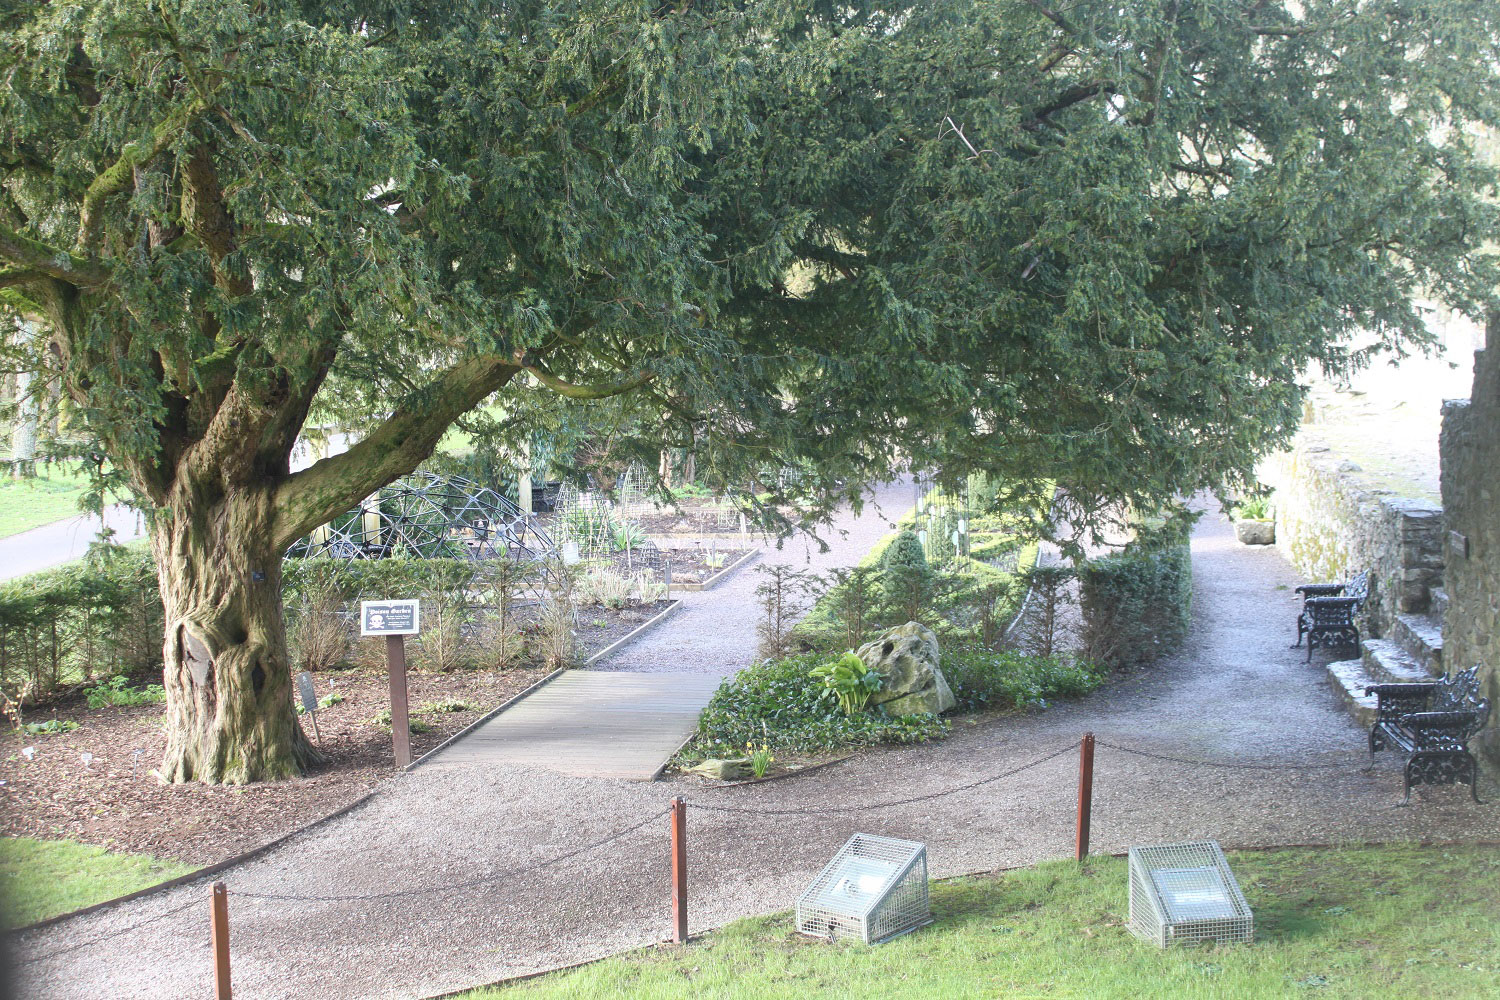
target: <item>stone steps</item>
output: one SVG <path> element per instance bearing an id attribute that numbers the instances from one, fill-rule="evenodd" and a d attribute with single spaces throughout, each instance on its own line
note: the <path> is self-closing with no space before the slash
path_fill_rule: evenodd
<path id="1" fill-rule="evenodd" d="M 1338 699 L 1360 727 L 1366 729 L 1373 725 L 1376 714 L 1376 699 L 1374 695 L 1366 695 L 1364 691 L 1366 685 L 1380 681 L 1371 677 L 1363 660 L 1330 661 L 1325 667 L 1330 685 Z"/>
<path id="2" fill-rule="evenodd" d="M 1433 674 L 1400 644 L 1392 640 L 1368 639 L 1361 643 L 1361 660 L 1365 674 L 1373 679 L 1371 683 L 1404 683 L 1431 679 Z"/>
<path id="3" fill-rule="evenodd" d="M 1431 675 L 1441 675 L 1444 670 L 1442 655 L 1443 647 L 1442 618 L 1430 614 L 1398 613 L 1393 621 L 1388 638 L 1402 647 Z"/>

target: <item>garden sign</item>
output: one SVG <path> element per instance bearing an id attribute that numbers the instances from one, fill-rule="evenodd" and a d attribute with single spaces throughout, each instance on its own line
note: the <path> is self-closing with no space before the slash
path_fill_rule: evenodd
<path id="1" fill-rule="evenodd" d="M 409 717 L 406 675 L 405 636 L 418 634 L 420 626 L 419 600 L 362 601 L 360 607 L 361 636 L 385 635 L 386 639 L 391 701 L 391 721 L 394 753 L 398 767 L 406 768 L 411 763 Z"/>

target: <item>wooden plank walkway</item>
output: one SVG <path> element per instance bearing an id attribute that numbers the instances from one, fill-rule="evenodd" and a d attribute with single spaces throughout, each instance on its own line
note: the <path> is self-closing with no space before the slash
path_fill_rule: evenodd
<path id="1" fill-rule="evenodd" d="M 696 727 L 698 717 L 722 678 L 692 674 L 568 670 L 425 762 L 424 769 L 504 763 L 542 767 L 565 774 L 650 781 Z"/>

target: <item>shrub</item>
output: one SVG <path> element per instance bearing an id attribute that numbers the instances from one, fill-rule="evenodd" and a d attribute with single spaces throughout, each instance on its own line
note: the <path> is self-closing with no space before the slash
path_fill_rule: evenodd
<path id="1" fill-rule="evenodd" d="M 139 689 L 130 687 L 127 678 L 120 674 L 86 691 L 87 702 L 90 708 L 96 709 L 108 706 L 133 706 L 160 703 L 164 700 L 164 688 L 160 685 L 147 685 Z"/>
<path id="2" fill-rule="evenodd" d="M 1056 656 L 1039 656 L 969 647 L 946 650 L 941 657 L 941 668 L 961 711 L 975 711 L 983 709 L 1045 707 L 1052 698 L 1081 696 L 1097 689 L 1105 678 L 1105 671 L 1091 662 Z"/>
<path id="3" fill-rule="evenodd" d="M 762 605 L 762 619 L 758 626 L 759 648 L 762 657 L 774 658 L 788 654 L 793 646 L 792 628 L 807 609 L 809 602 L 809 588 L 817 581 L 814 576 L 781 563 L 756 567 L 764 579 L 755 589 Z"/>
<path id="4" fill-rule="evenodd" d="M 916 743 L 944 736 L 949 728 L 945 721 L 933 715 L 890 716 L 879 710 L 846 714 L 839 706 L 837 698 L 823 682 L 810 674 L 823 658 L 816 653 L 767 660 L 743 670 L 720 686 L 700 717 L 698 738 L 688 753 L 695 756 L 735 755 L 748 743 L 775 750 L 808 751 L 888 743 Z"/>
<path id="5" fill-rule="evenodd" d="M 1086 563 L 1079 571 L 1085 649 L 1091 658 L 1112 667 L 1128 667 L 1150 662 L 1179 648 L 1187 636 L 1191 619 L 1192 572 L 1190 551 L 1185 534 L 1148 544 L 1133 544 L 1120 553 Z"/>
<path id="6" fill-rule="evenodd" d="M 825 663 L 810 671 L 810 676 L 821 679 L 828 690 L 833 693 L 845 715 L 852 715 L 864 709 L 869 700 L 882 686 L 881 676 L 865 665 L 858 655 L 848 651 L 836 660 Z"/>
<path id="7" fill-rule="evenodd" d="M 619 608 L 625 606 L 632 594 L 632 580 L 608 567 L 595 567 L 587 571 L 578 579 L 575 589 L 575 599 L 579 605 L 600 605 L 607 608 Z"/>
<path id="8" fill-rule="evenodd" d="M 1269 496 L 1255 496 L 1243 499 L 1232 509 L 1232 517 L 1239 520 L 1263 520 L 1271 518 L 1271 502 Z"/>
<path id="9" fill-rule="evenodd" d="M 152 559 L 144 549 L 97 545 L 84 562 L 27 576 L 0 585 L 0 689 L 7 704 L 32 703 L 68 686 L 118 674 L 142 676 L 160 671 L 164 618 Z"/>
<path id="10" fill-rule="evenodd" d="M 935 584 L 934 575 L 917 534 L 908 528 L 901 531 L 885 551 L 881 565 L 881 586 L 886 608 L 904 621 L 917 620 L 932 600 Z"/>

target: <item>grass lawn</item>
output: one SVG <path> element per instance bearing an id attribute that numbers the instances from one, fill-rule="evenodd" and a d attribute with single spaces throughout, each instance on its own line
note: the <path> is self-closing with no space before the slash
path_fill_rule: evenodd
<path id="1" fill-rule="evenodd" d="M 473 991 L 466 1000 L 510 1000 L 514 998 L 799 998 L 1117 998 L 1258 1000 L 1270 997 L 1345 998 L 1492 998 L 1500 995 L 1500 852 L 1492 848 L 1430 849 L 1397 847 L 1236 853 L 1228 856 L 1256 915 L 1255 944 L 1161 950 L 1130 935 L 1122 924 L 1126 910 L 1126 861 L 1098 858 L 1081 870 L 1073 862 L 1054 862 L 1005 874 L 932 884 L 933 925 L 874 948 L 855 943 L 829 944 L 795 935 L 790 914 L 741 920 L 682 947 L 661 946 L 501 988 Z"/>
<path id="2" fill-rule="evenodd" d="M 38 475 L 30 479 L 17 480 L 0 476 L 0 538 L 8 537 L 33 528 L 78 515 L 80 511 L 78 504 L 88 485 L 88 476 L 80 472 L 66 471 L 60 465 L 46 466 L 38 465 Z"/>
<path id="3" fill-rule="evenodd" d="M 9 929 L 123 895 L 195 870 L 190 866 L 158 859 L 144 854 L 122 854 L 68 840 L 42 841 L 29 838 L 0 838 L 0 924 Z"/>

